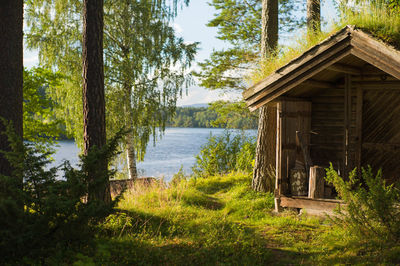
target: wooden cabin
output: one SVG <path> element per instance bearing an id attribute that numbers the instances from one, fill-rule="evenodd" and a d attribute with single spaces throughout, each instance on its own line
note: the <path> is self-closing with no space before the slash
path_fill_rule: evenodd
<path id="1" fill-rule="evenodd" d="M 395 180 L 400 172 L 400 52 L 391 46 L 352 26 L 347 26 L 338 32 L 293 60 L 244 92 L 243 96 L 250 110 L 255 110 L 264 105 L 275 106 L 277 118 L 276 143 L 276 209 L 283 207 L 304 208 L 311 212 L 316 211 L 329 211 L 338 205 L 334 189 L 324 183 L 325 169 L 331 162 L 344 178 L 355 167 L 371 165 L 375 171 L 382 167 L 385 179 Z"/>

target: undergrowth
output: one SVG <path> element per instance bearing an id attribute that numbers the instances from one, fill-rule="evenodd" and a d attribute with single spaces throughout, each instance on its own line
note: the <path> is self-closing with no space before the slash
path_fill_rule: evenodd
<path id="1" fill-rule="evenodd" d="M 342 228 L 332 224 L 326 219 L 297 214 L 297 212 L 286 211 L 278 215 L 273 212 L 273 195 L 269 193 L 258 193 L 251 190 L 251 175 L 237 172 L 224 175 L 217 175 L 206 178 L 190 179 L 182 178 L 168 186 L 161 182 L 144 186 L 136 184 L 132 190 L 127 192 L 119 204 L 117 212 L 109 216 L 98 228 L 98 235 L 95 247 L 83 249 L 68 262 L 77 265 L 196 265 L 296 265 L 369 264 L 388 264 L 398 262 L 399 250 L 395 247 L 377 252 L 373 245 L 357 242 Z M 385 254 L 384 259 L 378 254 Z"/>

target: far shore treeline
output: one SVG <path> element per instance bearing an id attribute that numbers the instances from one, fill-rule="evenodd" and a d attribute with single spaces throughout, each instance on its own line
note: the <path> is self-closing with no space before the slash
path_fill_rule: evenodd
<path id="1" fill-rule="evenodd" d="M 230 112 L 223 115 L 220 110 L 216 110 L 214 106 L 205 107 L 186 106 L 182 107 L 177 107 L 174 117 L 168 120 L 165 127 L 199 128 L 218 128 L 241 129 L 257 129 L 258 119 L 256 115 L 248 112 L 241 114 Z M 73 140 L 73 137 L 69 136 L 66 131 L 66 126 L 59 123 L 58 127 L 61 133 L 57 139 L 60 140 Z"/>
<path id="2" fill-rule="evenodd" d="M 166 127 L 176 127 L 199 128 L 221 128 L 244 129 L 257 129 L 258 119 L 256 115 L 251 113 L 244 109 L 246 112 L 239 113 L 228 109 L 232 109 L 237 107 L 232 107 L 232 103 L 230 103 L 228 108 L 226 102 L 217 102 L 220 105 L 212 104 L 208 107 L 177 107 L 175 115 L 166 123 Z"/>

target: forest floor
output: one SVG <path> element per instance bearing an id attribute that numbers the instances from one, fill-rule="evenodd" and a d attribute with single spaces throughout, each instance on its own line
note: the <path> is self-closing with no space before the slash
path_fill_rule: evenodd
<path id="1" fill-rule="evenodd" d="M 100 226 L 94 246 L 82 249 L 80 253 L 73 255 L 74 265 L 233 265 L 388 265 L 400 263 L 400 247 L 378 247 L 367 241 L 356 240 L 342 227 L 332 224 L 329 218 L 314 217 L 290 212 L 273 214 L 273 198 L 272 194 L 255 193 L 250 188 L 251 176 L 237 173 L 228 175 L 178 182 L 168 188 L 156 184 L 149 187 L 138 187 L 134 190 L 125 194 L 124 198 L 119 204 L 117 212 L 113 214 Z"/>

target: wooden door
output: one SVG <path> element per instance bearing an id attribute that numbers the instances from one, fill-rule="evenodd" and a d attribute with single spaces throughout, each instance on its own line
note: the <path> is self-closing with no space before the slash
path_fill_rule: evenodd
<path id="1" fill-rule="evenodd" d="M 303 99 L 286 99 L 278 103 L 277 108 L 277 156 L 276 173 L 277 177 L 276 188 L 276 193 L 279 195 L 286 195 L 290 194 L 289 178 L 290 170 L 294 168 L 296 161 L 296 157 L 299 158 L 299 143 L 296 142 L 296 132 L 299 132 L 303 134 L 303 141 L 306 149 L 309 149 L 311 125 L 311 102 Z"/>

